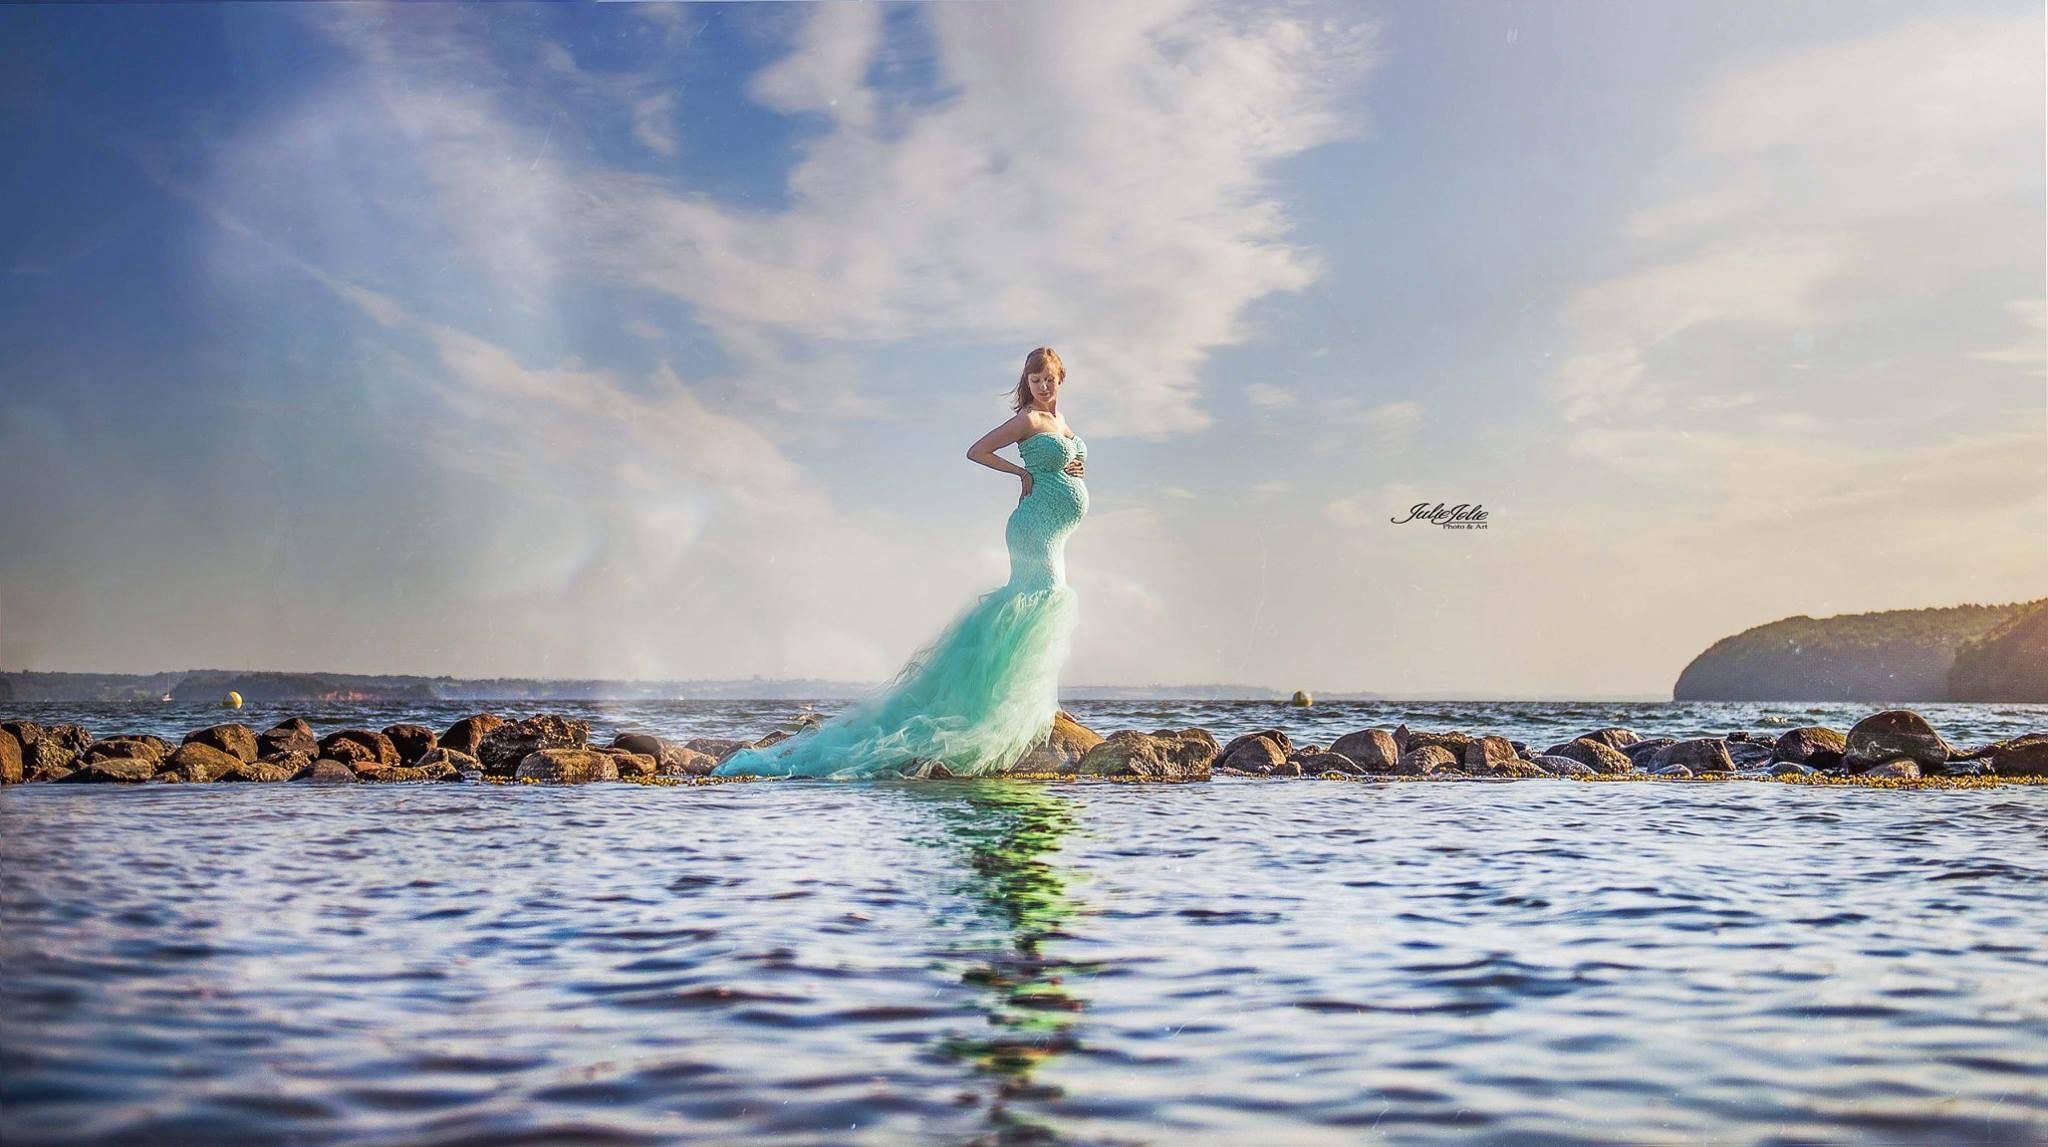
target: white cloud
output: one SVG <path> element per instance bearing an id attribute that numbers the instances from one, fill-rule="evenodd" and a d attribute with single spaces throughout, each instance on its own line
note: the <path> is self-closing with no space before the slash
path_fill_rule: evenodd
<path id="1" fill-rule="evenodd" d="M 1646 200 L 1621 227 L 1618 259 L 1632 269 L 1583 285 L 1569 296 L 1561 317 L 1572 342 L 1544 385 L 1565 420 L 1636 420 L 1665 407 L 1671 390 L 1684 388 L 1695 402 L 1714 400 L 1701 391 L 1743 379 L 1721 358 L 1718 370 L 1679 372 L 1673 365 L 1701 345 L 1690 337 L 1747 328 L 1795 331 L 1807 340 L 1850 323 L 1884 322 L 1912 330 L 1926 312 L 1941 292 L 1969 289 L 1973 275 L 2013 268 L 2011 237 L 2038 231 L 2040 166 L 2018 158 L 2038 151 L 2043 126 L 2038 14 L 1915 20 L 1843 41 L 1787 51 L 1732 67 L 1709 85 L 1693 106 L 1677 148 L 1647 166 Z M 1772 343 L 1771 355 L 1749 368 L 1813 372 L 1811 360 L 1786 362 Z M 1958 217 L 1984 227 L 1984 239 L 1958 225 Z"/>
<path id="2" fill-rule="evenodd" d="M 1246 399 L 1254 406 L 1271 409 L 1286 408 L 1296 405 L 1298 398 L 1293 392 L 1276 385 L 1265 383 L 1253 383 L 1246 387 Z"/>
<path id="3" fill-rule="evenodd" d="M 2041 374 L 2048 369 L 2048 299 L 2010 299 L 2004 307 L 2019 323 L 2032 330 L 2011 346 L 1969 352 L 1969 357 L 1977 360 L 2014 365 L 2027 369 L 2029 373 Z"/>

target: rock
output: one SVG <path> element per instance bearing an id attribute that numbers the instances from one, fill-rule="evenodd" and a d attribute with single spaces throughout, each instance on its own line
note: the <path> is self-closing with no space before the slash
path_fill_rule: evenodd
<path id="1" fill-rule="evenodd" d="M 1220 749 L 1213 736 L 1204 729 L 1190 728 L 1179 730 L 1158 730 L 1150 734 L 1134 730 L 1119 730 L 1089 750 L 1079 763 L 1078 773 L 1091 776 L 1125 776 L 1156 780 L 1208 780 Z"/>
<path id="2" fill-rule="evenodd" d="M 619 775 L 614 758 L 602 751 L 579 747 L 542 748 L 529 754 L 516 766 L 515 779 L 554 784 L 588 783 L 598 781 L 618 781 Z"/>
<path id="3" fill-rule="evenodd" d="M 317 752 L 317 758 L 333 760 L 353 768 L 366 764 L 377 767 L 385 767 L 379 759 L 375 748 L 357 740 L 336 738 L 323 741 Z"/>
<path id="4" fill-rule="evenodd" d="M 1813 775 L 1817 772 L 1815 768 L 1792 761 L 1778 761 L 1770 768 L 1770 775 L 1779 777 L 1788 776 L 1806 776 Z"/>
<path id="5" fill-rule="evenodd" d="M 1550 775 L 1545 769 L 1532 761 L 1513 756 L 1508 756 L 1478 763 L 1467 762 L 1468 771 L 1484 776 L 1514 778 L 1536 778 Z"/>
<path id="6" fill-rule="evenodd" d="M 1402 751 L 1393 734 L 1383 729 L 1369 728 L 1342 735 L 1330 747 L 1330 751 L 1347 757 L 1368 773 L 1393 773 Z"/>
<path id="7" fill-rule="evenodd" d="M 1774 749 L 1776 759 L 1823 767 L 1832 767 L 1838 763 L 1846 748 L 1846 737 L 1840 732 L 1821 726 L 1803 726 L 1787 730 L 1776 739 Z"/>
<path id="8" fill-rule="evenodd" d="M 453 765 L 444 760 L 426 762 L 423 756 L 421 764 L 386 768 L 364 775 L 363 779 L 380 783 L 403 783 L 459 781 L 461 777 L 460 771 Z"/>
<path id="9" fill-rule="evenodd" d="M 1448 748 L 1433 744 L 1417 746 L 1406 751 L 1397 760 L 1394 771 L 1397 775 L 1412 776 L 1423 776 L 1456 767 L 1458 760 Z"/>
<path id="10" fill-rule="evenodd" d="M 1402 749 L 1404 754 L 1419 747 L 1434 746 L 1443 748 L 1451 753 L 1454 761 L 1462 761 L 1468 746 L 1474 739 L 1470 735 L 1460 732 L 1437 733 L 1409 730 Z"/>
<path id="11" fill-rule="evenodd" d="M 460 719 L 438 738 L 437 747 L 446 747 L 476 758 L 484 736 L 507 723 L 503 718 L 491 713 L 482 713 Z"/>
<path id="12" fill-rule="evenodd" d="M 343 762 L 322 757 L 314 761 L 291 778 L 294 783 L 325 784 L 348 784 L 357 783 L 359 779 L 353 770 Z"/>
<path id="13" fill-rule="evenodd" d="M 0 785 L 22 783 L 25 776 L 22 748 L 19 739 L 10 731 L 0 729 Z"/>
<path id="14" fill-rule="evenodd" d="M 1665 779 L 1688 779 L 1694 776 L 1693 771 L 1683 764 L 1669 764 L 1651 770 L 1651 775 Z"/>
<path id="15" fill-rule="evenodd" d="M 903 779 L 934 780 L 956 779 L 956 774 L 942 761 L 920 758 L 914 758 L 899 767 L 898 772 Z"/>
<path id="16" fill-rule="evenodd" d="M 1981 756 L 1987 761 L 1992 772 L 2001 777 L 2035 777 L 2048 776 L 2048 732 L 2034 732 L 1992 744 L 1972 756 Z"/>
<path id="17" fill-rule="evenodd" d="M 1327 751 L 1303 754 L 1289 759 L 1289 763 L 1298 765 L 1303 775 L 1323 776 L 1328 774 L 1365 775 L 1366 771 L 1361 765 L 1341 753 Z"/>
<path id="18" fill-rule="evenodd" d="M 1577 739 L 1594 740 L 1619 751 L 1641 742 L 1643 738 L 1631 730 L 1618 727 L 1608 727 L 1582 735 Z"/>
<path id="19" fill-rule="evenodd" d="M 1600 775 L 1597 770 L 1582 762 L 1572 758 L 1545 754 L 1534 757 L 1532 763 L 1542 768 L 1551 775 L 1574 777 Z"/>
<path id="20" fill-rule="evenodd" d="M 291 780 L 301 770 L 298 766 L 271 760 L 260 760 L 256 762 L 238 762 L 229 770 L 215 778 L 218 783 L 276 783 Z M 300 755 L 288 753 L 278 755 L 284 759 Z"/>
<path id="21" fill-rule="evenodd" d="M 268 759 L 287 753 L 305 753 L 318 756 L 318 740 L 310 723 L 299 717 L 292 717 L 280 722 L 257 736 L 259 759 Z"/>
<path id="22" fill-rule="evenodd" d="M 66 725 L 46 727 L 27 721 L 0 722 L 0 727 L 13 735 L 20 746 L 23 779 L 30 782 L 53 780 L 71 769 L 89 740 L 80 726 Z"/>
<path id="23" fill-rule="evenodd" d="M 1632 763 L 1637 768 L 1644 768 L 1659 750 L 1676 743 L 1676 739 L 1668 737 L 1659 737 L 1644 740 L 1620 750 Z"/>
<path id="24" fill-rule="evenodd" d="M 1603 775 L 1620 775 L 1634 771 L 1635 765 L 1630 756 L 1600 741 L 1582 738 L 1554 746 L 1541 756 L 1560 757 L 1576 761 Z"/>
<path id="25" fill-rule="evenodd" d="M 213 748 L 244 762 L 253 762 L 260 756 L 256 732 L 246 725 L 237 723 L 223 723 L 195 730 L 186 734 L 182 742 L 187 745 L 197 744 Z"/>
<path id="26" fill-rule="evenodd" d="M 81 754 L 82 761 L 106 758 L 124 758 L 145 759 L 160 767 L 169 750 L 169 746 L 162 738 L 151 735 L 121 736 L 95 741 Z"/>
<path id="27" fill-rule="evenodd" d="M 1265 733 L 1252 733 L 1235 738 L 1226 749 L 1222 750 L 1214 763 L 1215 767 L 1256 775 L 1270 775 L 1288 760 L 1287 747 Z"/>
<path id="28" fill-rule="evenodd" d="M 1009 772 L 1023 774 L 1068 774 L 1076 772 L 1087 753 L 1105 740 L 1102 736 L 1082 725 L 1069 713 L 1063 709 L 1056 712 L 1053 725 L 1045 740 L 1027 752 Z"/>
<path id="29" fill-rule="evenodd" d="M 1887 710 L 1870 715 L 1853 726 L 1846 738 L 1844 766 L 1853 770 L 1897 757 L 1908 757 L 1925 767 L 1944 765 L 1953 753 L 1952 749 L 1920 715 L 1910 710 Z"/>
<path id="30" fill-rule="evenodd" d="M 656 775 L 665 777 L 698 776 L 709 775 L 718 765 L 717 759 L 709 755 L 677 745 L 668 745 L 658 761 Z"/>
<path id="31" fill-rule="evenodd" d="M 241 765 L 251 763 L 208 742 L 188 741 L 167 757 L 162 768 L 164 772 L 177 775 L 180 780 L 196 783 L 213 782 Z M 248 744 L 253 748 L 255 734 L 251 733 Z"/>
<path id="32" fill-rule="evenodd" d="M 1294 751 L 1296 747 L 1287 733 L 1279 728 L 1270 728 L 1239 735 L 1223 746 L 1218 755 L 1217 762 L 1219 764 L 1228 759 L 1233 751 L 1241 745 L 1258 738 L 1264 738 L 1277 746 L 1283 759 Z"/>
<path id="33" fill-rule="evenodd" d="M 154 764 L 146 759 L 132 758 L 104 758 L 84 763 L 80 767 L 54 779 L 61 783 L 138 783 L 150 780 L 156 771 Z"/>
<path id="34" fill-rule="evenodd" d="M 457 773 L 482 773 L 481 761 L 470 754 L 441 745 L 427 751 L 413 766 L 417 768 L 431 768 L 444 765 Z"/>
<path id="35" fill-rule="evenodd" d="M 684 747 L 692 751 L 712 757 L 716 761 L 721 762 L 733 753 L 750 746 L 752 742 L 746 740 L 729 738 L 699 737 L 684 742 Z"/>
<path id="36" fill-rule="evenodd" d="M 278 751 L 264 755 L 257 763 L 273 765 L 287 770 L 289 780 L 311 765 L 317 758 L 317 751 L 295 750 Z"/>
<path id="37" fill-rule="evenodd" d="M 362 746 L 369 751 L 367 758 L 385 767 L 393 767 L 402 764 L 401 757 L 392 739 L 380 731 L 364 729 L 342 729 L 321 739 L 318 743 L 320 755 L 331 759 L 342 760 L 347 759 L 335 750 L 338 745 L 350 743 Z"/>
<path id="38" fill-rule="evenodd" d="M 1468 742 L 1462 758 L 1463 764 L 1468 771 L 1483 773 L 1492 772 L 1508 763 L 1520 760 L 1512 745 L 1505 737 L 1487 735 Z"/>
<path id="39" fill-rule="evenodd" d="M 1673 743 L 1658 750 L 1650 760 L 1648 767 L 1653 773 L 1659 773 L 1668 766 L 1679 765 L 1686 767 L 1689 774 L 1734 772 L 1734 764 L 1724 742 L 1719 738 L 1694 738 Z"/>
<path id="40" fill-rule="evenodd" d="M 1773 741 L 1749 741 L 1729 742 L 1724 739 L 1724 747 L 1737 769 L 1747 770 L 1766 768 L 1775 758 L 1776 749 Z"/>
<path id="41" fill-rule="evenodd" d="M 534 753 L 551 749 L 583 749 L 587 746 L 589 727 L 586 721 L 568 719 L 552 714 L 543 714 L 499 725 L 486 734 L 474 755 L 481 761 L 485 774 L 497 776 L 513 775 Z"/>
<path id="42" fill-rule="evenodd" d="M 1918 779 L 1922 775 L 1919 763 L 1909 757 L 1898 757 L 1877 764 L 1864 771 L 1861 775 L 1866 778 L 1883 778 Z"/>
<path id="43" fill-rule="evenodd" d="M 417 724 L 401 723 L 386 727 L 382 732 L 394 746 L 398 754 L 400 763 L 408 766 L 418 764 L 427 752 L 438 747 L 438 737 L 432 729 Z"/>
<path id="44" fill-rule="evenodd" d="M 625 750 L 629 752 L 659 758 L 666 743 L 660 738 L 652 734 L 640 732 L 622 732 L 615 736 L 609 747 Z"/>
<path id="45" fill-rule="evenodd" d="M 658 772 L 658 761 L 655 755 L 633 752 L 620 748 L 613 747 L 596 750 L 607 754 L 613 758 L 620 779 L 647 779 L 656 776 Z"/>

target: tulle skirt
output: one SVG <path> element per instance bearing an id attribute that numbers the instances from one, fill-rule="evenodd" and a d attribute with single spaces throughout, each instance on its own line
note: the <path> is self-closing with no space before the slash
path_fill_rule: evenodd
<path id="1" fill-rule="evenodd" d="M 1078 617 L 1075 591 L 1063 581 L 1034 589 L 1014 581 L 984 595 L 954 618 L 881 689 L 853 702 L 822 724 L 769 746 L 739 750 L 715 769 L 715 775 L 802 775 L 843 779 L 900 776 L 907 768 L 934 761 L 956 776 L 989 775 L 1009 768 L 1047 737 L 1058 709 L 1058 675 L 1067 657 Z"/>

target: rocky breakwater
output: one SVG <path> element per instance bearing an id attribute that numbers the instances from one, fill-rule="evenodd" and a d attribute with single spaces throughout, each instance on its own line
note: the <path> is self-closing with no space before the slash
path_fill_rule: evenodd
<path id="1" fill-rule="evenodd" d="M 1983 783 L 2048 780 L 2048 732 L 2033 732 L 1972 749 L 1956 747 L 1911 710 L 1884 710 L 1843 731 L 1812 725 L 1769 735 L 1737 730 L 1714 737 L 1645 737 L 1623 727 L 1600 728 L 1542 748 L 1494 734 L 1374 727 L 1347 732 L 1328 745 L 1299 743 L 1279 727 L 1250 732 L 1220 744 L 1207 729 L 1118 730 L 1104 737 L 1060 711 L 1049 736 L 1005 775 L 1028 779 L 1187 782 L 1219 776 L 1353 780 L 1493 780 L 1547 778 L 1590 780 L 1768 780 L 1887 785 Z M 638 731 L 620 731 L 605 745 L 592 744 L 589 723 L 550 713 L 512 720 L 485 712 L 458 720 L 443 732 L 415 724 L 339 729 L 321 735 L 302 717 L 260 731 L 231 722 L 192 730 L 175 746 L 152 734 L 117 734 L 98 739 L 80 725 L 0 721 L 0 783 L 274 783 L 335 784 L 475 781 L 550 784 L 626 781 L 653 783 L 708 782 L 715 766 L 740 748 L 765 746 L 804 733 L 821 720 L 814 713 L 756 739 L 701 737 L 678 741 Z M 897 770 L 901 778 L 939 780 L 954 776 L 942 761 L 909 760 Z"/>

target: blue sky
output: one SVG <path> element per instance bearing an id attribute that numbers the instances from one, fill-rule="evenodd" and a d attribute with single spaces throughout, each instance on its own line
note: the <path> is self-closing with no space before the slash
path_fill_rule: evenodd
<path id="1" fill-rule="evenodd" d="M 0 172 L 0 335 L 0 667 L 140 671 L 203 666 L 483 675 L 880 678 L 1006 569 L 1000 531 L 1016 482 L 965 461 L 1033 345 L 1055 345 L 1071 368 L 1062 410 L 1090 445 L 1091 512 L 1068 551 L 1084 617 L 1070 682 L 1230 682 L 1409 695 L 1656 696 L 1713 639 L 1782 616 L 2015 600 L 2048 594 L 2048 391 L 2044 391 L 2043 16 L 2035 4 L 1087 4 L 172 5 L 0 7 L 9 165 Z M 1485 505 L 1485 532 L 1391 523 L 1419 501 Z"/>

